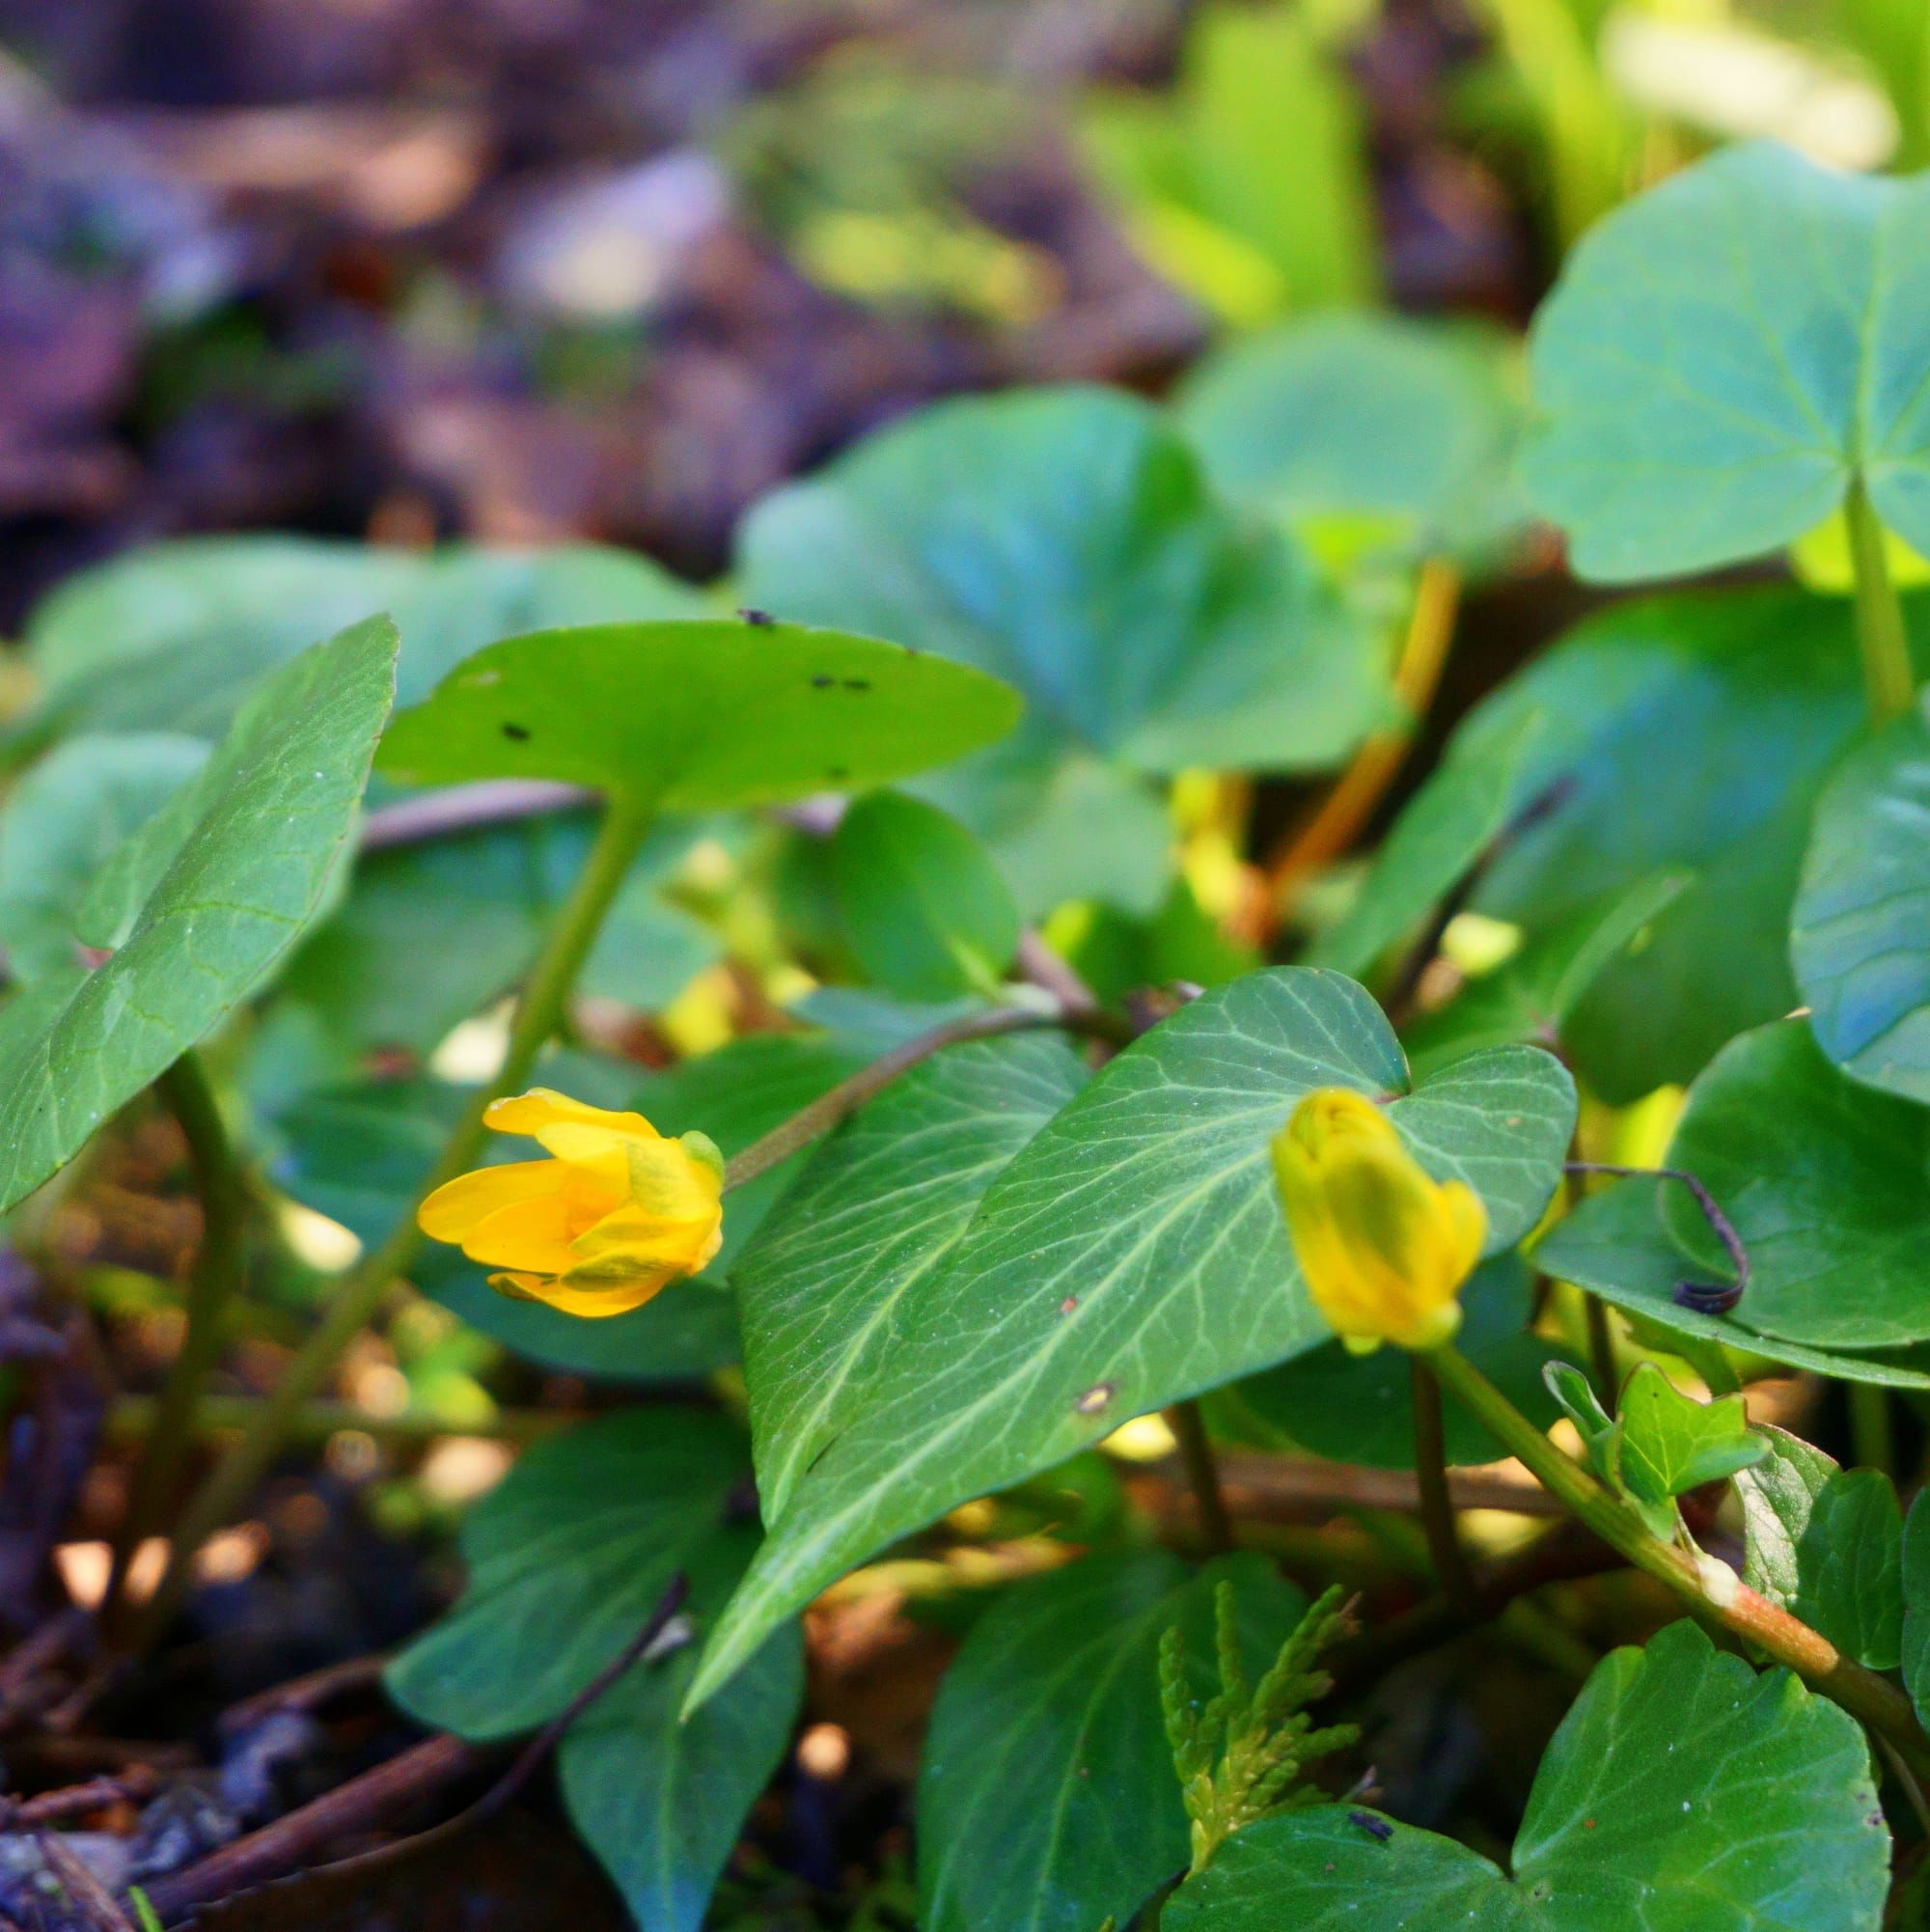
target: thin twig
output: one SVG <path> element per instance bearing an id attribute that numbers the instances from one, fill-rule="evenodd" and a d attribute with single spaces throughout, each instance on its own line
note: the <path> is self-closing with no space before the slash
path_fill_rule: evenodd
<path id="1" fill-rule="evenodd" d="M 1020 1007 L 1003 1007 L 969 1014 L 913 1037 L 860 1069 L 727 1162 L 725 1188 L 742 1186 L 829 1132 L 910 1068 L 952 1045 L 1062 1023 L 1060 1015 Z"/>
<path id="2" fill-rule="evenodd" d="M 304 1868 L 315 1851 L 379 1822 L 402 1803 L 418 1802 L 473 1772 L 483 1760 L 480 1751 L 445 1733 L 432 1738 L 292 1813 L 147 1887 L 150 1901 L 165 1922 L 214 1901 Z M 662 1638 L 687 1595 L 687 1578 L 675 1576 L 636 1636 L 520 1751 L 507 1771 L 468 1808 L 431 1830 L 317 1868 L 330 1874 L 365 1873 L 459 1835 L 499 1812 L 540 1767 L 565 1731 Z"/>
<path id="3" fill-rule="evenodd" d="M 1222 1489 L 1218 1462 L 1197 1398 L 1187 1398 L 1169 1407 L 1165 1416 L 1173 1432 L 1192 1493 L 1203 1545 L 1210 1554 L 1225 1554 L 1235 1548 L 1235 1537 Z"/>
<path id="4" fill-rule="evenodd" d="M 1479 1591 L 1459 1538 L 1448 1476 L 1440 1386 L 1420 1356 L 1409 1356 L 1414 1432 L 1415 1469 L 1420 1518 L 1436 1578 L 1448 1597 L 1472 1614 L 1478 1608 Z"/>
<path id="5" fill-rule="evenodd" d="M 143 1801 L 158 1789 L 158 1775 L 149 1766 L 135 1766 L 119 1776 L 99 1777 L 25 1799 L 0 1799 L 0 1833 L 65 1823 L 120 1803 Z"/>
<path id="6" fill-rule="evenodd" d="M 1363 830 L 1402 767 L 1431 704 L 1451 643 L 1460 598 L 1460 575 L 1450 561 L 1434 557 L 1421 565 L 1393 681 L 1395 694 L 1407 715 L 1398 726 L 1370 734 L 1309 818 L 1287 834 L 1267 860 L 1257 939 L 1263 943 L 1276 936 L 1307 880 L 1345 852 Z"/>
<path id="7" fill-rule="evenodd" d="M 189 1050 L 155 1084 L 185 1139 L 202 1212 L 202 1230 L 188 1283 L 185 1333 L 155 1407 L 143 1453 L 134 1473 L 115 1547 L 102 1614 L 110 1626 L 123 1609 L 128 1569 L 134 1550 L 161 1522 L 197 1429 L 197 1410 L 221 1351 L 226 1314 L 240 1283 L 248 1193 L 210 1083 L 198 1054 Z"/>
<path id="8" fill-rule="evenodd" d="M 550 781 L 507 779 L 440 787 L 369 813 L 362 822 L 359 845 L 365 853 L 516 822 L 535 816 L 593 805 L 597 794 L 586 787 Z"/>
<path id="9" fill-rule="evenodd" d="M 42 1830 L 34 1832 L 35 1843 L 47 1868 L 65 1892 L 67 1902 L 94 1932 L 136 1932 L 136 1928 L 107 1888 L 58 1835 Z"/>

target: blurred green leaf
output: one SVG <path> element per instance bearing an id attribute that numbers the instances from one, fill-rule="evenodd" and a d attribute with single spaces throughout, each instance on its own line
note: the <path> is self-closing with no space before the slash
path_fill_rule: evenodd
<path id="1" fill-rule="evenodd" d="M 869 978 L 904 999 L 937 1002 L 968 993 L 990 993 L 1004 980 L 1016 947 L 1022 923 L 1010 893 L 979 842 L 951 816 L 925 802 L 886 790 L 858 801 L 845 814 L 831 842 L 832 876 L 839 909 L 854 953 Z"/>
<path id="2" fill-rule="evenodd" d="M 69 578 L 35 608 L 25 630 L 29 655 L 45 687 L 38 715 L 68 731 L 174 731 L 218 737 L 251 683 L 316 640 L 379 611 L 393 616 L 403 640 L 398 671 L 399 703 L 418 703 L 462 657 L 500 636 L 559 624 L 703 616 L 709 600 L 638 555 L 588 545 L 530 553 L 457 546 L 428 554 L 282 535 L 178 538 L 126 554 Z"/>
<path id="3" fill-rule="evenodd" d="M 1314 952 L 1320 962 L 1359 968 L 1414 926 L 1485 849 L 1490 856 L 1470 897 L 1470 908 L 1525 927 L 1529 945 L 1568 919 L 1666 870 L 1690 869 L 1696 876 L 1646 926 L 1644 940 L 1609 962 L 1575 1005 L 1562 1037 L 1580 1074 L 1607 1100 L 1619 1105 L 1693 1076 L 1737 1032 L 1788 1012 L 1800 1000 L 1788 963 L 1788 924 L 1813 803 L 1833 765 L 1864 727 L 1850 610 L 1839 601 L 1773 589 L 1649 598 L 1617 606 L 1586 621 L 1474 712 L 1390 838 L 1355 913 Z M 1930 605 L 1914 597 L 1905 606 L 1919 627 Z"/>
<path id="4" fill-rule="evenodd" d="M 1364 314 L 1311 317 L 1231 346 L 1195 366 L 1180 389 L 1176 404 L 1181 427 L 1199 452 L 1210 481 L 1230 499 L 1282 517 L 1317 549 L 1319 528 L 1327 519 L 1367 517 L 1386 520 L 1397 552 L 1416 557 L 1446 552 L 1477 564 L 1491 556 L 1524 518 L 1511 475 L 1523 405 L 1507 380 L 1510 345 L 1496 332 L 1430 325 L 1396 317 Z"/>
<path id="5" fill-rule="evenodd" d="M 548 815 L 522 825 L 490 827 L 362 855 L 343 905 L 291 960 L 279 997 L 313 1012 L 337 1054 L 351 1063 L 372 1051 L 403 1049 L 425 1059 L 452 1029 L 515 985 L 537 952 L 546 928 L 581 870 L 593 831 L 587 813 Z M 684 855 L 700 827 L 691 821 L 668 821 L 652 834 L 608 916 L 578 982 L 580 991 L 655 1012 L 722 953 L 718 936 L 663 897 L 659 888 Z"/>
<path id="6" fill-rule="evenodd" d="M 1183 48 L 1177 88 L 1168 97 L 1105 94 L 1089 102 L 1085 118 L 1086 147 L 1137 245 L 1153 266 L 1233 324 L 1252 327 L 1290 311 L 1371 302 L 1380 291 L 1372 195 L 1362 112 L 1353 81 L 1300 0 L 1248 6 L 1213 0 L 1194 15 Z"/>
<path id="7" fill-rule="evenodd" d="M 740 544 L 742 594 L 783 617 L 850 625 L 994 672 L 1026 695 L 1027 722 L 1003 747 L 921 788 L 989 840 L 1000 862 L 1048 807 L 1061 813 L 1049 852 L 1014 863 L 1011 874 L 1026 912 L 1044 910 L 1036 876 L 1046 871 L 1062 897 L 1117 896 L 1123 870 L 1139 910 L 1156 904 L 1164 884 L 1166 837 L 1144 808 L 1120 824 L 1104 799 L 1059 796 L 1066 761 L 1098 762 L 1116 792 L 1131 794 L 1139 779 L 1197 765 L 1303 771 L 1337 764 L 1389 705 L 1379 652 L 1365 629 L 1319 587 L 1308 563 L 1282 535 L 1245 526 L 1207 492 L 1189 451 L 1152 407 L 1119 392 L 1066 388 L 946 402 L 874 435 L 811 480 L 781 489 L 751 513 Z M 1078 841 L 1100 844 L 1082 880 Z"/>
<path id="8" fill-rule="evenodd" d="M 1840 506 L 1852 483 L 1861 481 L 1878 514 L 1919 551 L 1930 549 L 1930 177 L 1900 180 L 1826 170 L 1771 142 L 1729 148 L 1681 172 L 1601 222 L 1579 245 L 1535 321 L 1530 361 L 1544 427 L 1525 455 L 1524 476 L 1538 508 L 1567 531 L 1577 570 L 1611 582 L 1686 574 L 1759 555 L 1799 538 Z"/>

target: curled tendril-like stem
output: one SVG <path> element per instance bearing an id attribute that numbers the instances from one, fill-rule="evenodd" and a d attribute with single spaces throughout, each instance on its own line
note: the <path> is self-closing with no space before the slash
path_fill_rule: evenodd
<path id="1" fill-rule="evenodd" d="M 1698 1177 L 1679 1169 L 1636 1167 L 1595 1162 L 1567 1162 L 1564 1171 L 1577 1173 L 1599 1173 L 1621 1177 L 1672 1180 L 1686 1186 L 1728 1256 L 1736 1275 L 1731 1283 L 1703 1283 L 1685 1280 L 1677 1284 L 1672 1298 L 1677 1305 L 1709 1316 L 1725 1313 L 1737 1307 L 1750 1283 L 1751 1268 L 1748 1253 L 1739 1233 Z"/>

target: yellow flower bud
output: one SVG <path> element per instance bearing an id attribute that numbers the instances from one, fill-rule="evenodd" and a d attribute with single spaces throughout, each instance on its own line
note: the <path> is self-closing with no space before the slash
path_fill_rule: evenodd
<path id="1" fill-rule="evenodd" d="M 460 1247 L 469 1257 L 498 1270 L 488 1281 L 500 1293 L 545 1303 L 572 1315 L 595 1318 L 620 1314 L 653 1298 L 667 1283 L 701 1271 L 722 1245 L 724 1161 L 712 1142 L 698 1132 L 667 1140 L 639 1114 L 595 1109 L 547 1089 L 491 1103 L 483 1122 L 495 1131 L 534 1137 L 553 1158 L 482 1168 L 437 1188 L 420 1206 L 418 1223 L 429 1237 Z"/>
<path id="2" fill-rule="evenodd" d="M 1352 1352 L 1367 1354 L 1388 1339 L 1412 1350 L 1435 1347 L 1451 1338 L 1461 1319 L 1458 1291 L 1479 1257 L 1487 1226 L 1480 1199 L 1461 1181 L 1434 1182 L 1408 1152 L 1393 1123 L 1380 1107 L 1352 1090 L 1327 1089 L 1307 1093 L 1271 1145 L 1277 1180 L 1291 1242 L 1313 1301 Z"/>

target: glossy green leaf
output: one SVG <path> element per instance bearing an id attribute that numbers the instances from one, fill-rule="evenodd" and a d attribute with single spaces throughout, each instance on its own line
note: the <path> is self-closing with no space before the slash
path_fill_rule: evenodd
<path id="1" fill-rule="evenodd" d="M 1860 1085 L 1833 1065 L 1819 1050 L 1807 1023 L 1796 1018 L 1757 1029 L 1733 1042 L 1694 1085 L 1668 1161 L 1696 1174 L 1728 1214 L 1750 1254 L 1752 1279 L 1737 1318 L 1760 1333 L 1821 1347 L 1870 1349 L 1930 1339 L 1930 1195 L 1923 1183 L 1930 1153 L 1930 1110 Z M 1664 1209 L 1676 1240 L 1713 1266 L 1721 1252 L 1693 1201 L 1667 1199 Z"/>
<path id="2" fill-rule="evenodd" d="M 1852 483 L 1861 479 L 1881 517 L 1920 551 L 1930 545 L 1930 177 L 1900 180 L 1827 170 L 1766 142 L 1725 150 L 1678 174 L 1602 221 L 1579 245 L 1534 325 L 1531 358 L 1535 397 L 1546 423 L 1523 466 L 1535 505 L 1569 533 L 1574 565 L 1585 576 L 1613 581 L 1685 574 L 1757 555 L 1799 538 L 1838 508 Z"/>
<path id="3" fill-rule="evenodd" d="M 1017 944 L 1022 921 L 1010 893 L 982 846 L 957 820 L 926 802 L 887 791 L 861 800 L 846 813 L 831 842 L 831 871 L 839 910 L 853 951 L 869 978 L 904 999 L 933 1001 L 993 990 L 1003 980 Z"/>
<path id="4" fill-rule="evenodd" d="M 1445 1008 L 1423 1016 L 1403 1035 L 1403 1045 L 1418 1074 L 1428 1073 L 1475 1049 L 1523 1040 L 1558 1048 L 1572 1013 L 1599 976 L 1632 946 L 1640 945 L 1657 918 L 1693 881 L 1692 873 L 1663 872 L 1557 922 L 1493 972 L 1474 980 Z"/>
<path id="5" fill-rule="evenodd" d="M 588 814 L 567 814 L 367 853 L 358 862 L 345 902 L 292 958 L 279 996 L 305 1008 L 349 1065 L 372 1051 L 401 1049 L 425 1059 L 456 1024 L 482 1009 L 516 984 L 536 955 L 546 928 L 581 871 L 593 831 Z M 694 835 L 694 821 L 670 821 L 649 839 L 609 913 L 578 981 L 579 990 L 654 1012 L 721 954 L 721 938 L 664 897 L 659 888 L 684 855 Z"/>
<path id="6" fill-rule="evenodd" d="M 1329 1336 L 1298 1278 L 1274 1189 L 1266 1146 L 1305 1091 L 1337 1084 L 1384 1097 L 1416 1156 L 1436 1176 L 1459 1175 L 1485 1199 L 1492 1253 L 1513 1245 L 1534 1223 L 1552 1193 L 1574 1121 L 1574 1088 L 1557 1061 L 1530 1047 L 1471 1058 L 1415 1092 L 1388 1022 L 1363 989 L 1338 975 L 1292 967 L 1254 974 L 1204 995 L 1114 1058 L 994 1181 L 949 1266 L 910 1286 L 898 1304 L 893 1343 L 848 1414 L 845 1427 L 798 1480 L 704 1661 L 703 1687 L 714 1688 L 769 1629 L 857 1561 L 960 1503 L 1053 1466 L 1135 1416 L 1302 1353 Z"/>
<path id="7" fill-rule="evenodd" d="M 1875 1670 L 1895 1670 L 1901 1658 L 1903 1518 L 1893 1485 L 1886 1473 L 1871 1468 L 1833 1472 L 1816 1492 L 1797 1544 L 1797 1589 L 1788 1606 L 1796 1615 L 1864 1665 Z"/>
<path id="8" fill-rule="evenodd" d="M 1411 1469 L 1415 1461 L 1409 1359 L 1403 1351 L 1386 1348 L 1365 1357 L 1350 1355 L 1337 1339 L 1223 1391 L 1209 1398 L 1216 1423 L 1234 1439 L 1276 1449 L 1294 1448 L 1341 1462 L 1375 1468 Z M 1462 1292 L 1463 1322 L 1454 1345 L 1539 1426 L 1553 1421 L 1556 1410 L 1542 1378 L 1542 1366 L 1559 1351 L 1529 1329 L 1529 1275 L 1518 1255 L 1498 1256 L 1476 1271 Z M 1447 1460 L 1457 1465 L 1495 1462 L 1506 1451 L 1466 1409 L 1451 1401 L 1443 1404 Z"/>
<path id="9" fill-rule="evenodd" d="M 1203 1697 L 1213 1650 L 1213 1593 L 1221 1578 L 1233 1581 L 1244 1657 L 1251 1681 L 1264 1672 L 1307 1608 L 1306 1598 L 1252 1554 L 1222 1560 L 1194 1575 L 1167 1551 L 1152 1550 L 1097 1555 L 1015 1587 L 977 1622 L 940 1689 L 924 1746 L 918 1792 L 920 1919 L 924 1932 L 1090 1932 L 1108 1913 L 1123 1920 L 1188 1861 L 1188 1824 L 1160 1711 L 1159 1645 L 1166 1629 L 1181 1626 Z"/>
<path id="10" fill-rule="evenodd" d="M 1619 1405 L 1620 1431 L 1618 1472 L 1621 1483 L 1640 1505 L 1661 1505 L 1706 1483 L 1727 1479 L 1763 1459 L 1767 1447 L 1750 1431 L 1743 1396 L 1738 1393 L 1702 1401 L 1676 1389 L 1655 1363 L 1640 1363 L 1622 1389 Z"/>
<path id="11" fill-rule="evenodd" d="M 468 653 L 501 636 L 567 623 L 700 617 L 710 609 L 707 599 L 639 555 L 589 545 L 528 552 L 455 546 L 430 554 L 276 534 L 180 538 L 128 553 L 69 578 L 35 608 L 26 629 L 27 649 L 45 689 L 38 715 L 66 731 L 168 731 L 218 737 L 251 684 L 317 639 L 382 611 L 394 618 L 403 641 L 397 676 L 399 703 L 416 704 Z"/>
<path id="12" fill-rule="evenodd" d="M 390 705 L 397 646 L 394 627 L 376 619 L 305 652 L 260 687 L 201 773 L 108 859 L 90 893 L 98 894 L 123 853 L 137 849 L 143 892 L 117 923 L 116 950 L 101 965 L 42 980 L 12 1018 L 0 1063 L 0 1207 L 11 1206 L 74 1156 L 95 1131 L 260 987 L 321 909 L 352 829 L 375 739 Z M 82 937 L 94 938 L 82 907 Z"/>
<path id="13" fill-rule="evenodd" d="M 382 745 L 381 769 L 405 782 L 433 784 L 501 777 L 549 779 L 593 786 L 664 811 L 704 810 L 780 801 L 821 790 L 867 787 L 948 762 L 1006 733 L 1020 709 L 1012 690 L 981 673 L 868 637 L 742 620 L 560 628 L 506 639 L 468 657 L 423 704 L 398 714 Z"/>
<path id="14" fill-rule="evenodd" d="M 119 845 L 150 820 L 201 768 L 208 754 L 203 741 L 174 733 L 84 734 L 58 747 L 22 777 L 0 813 L 0 936 L 10 975 L 23 982 L 78 966 L 76 919 L 92 881 Z"/>
<path id="15" fill-rule="evenodd" d="M 1772 1424 L 1753 1424 L 1767 1450 L 1761 1461 L 1737 1475 L 1735 1487 L 1746 1524 L 1744 1581 L 1769 1600 L 1785 1609 L 1792 1608 L 1802 1587 L 1801 1546 L 1818 1495 L 1838 1469 L 1834 1459 L 1803 1439 Z"/>
<path id="16" fill-rule="evenodd" d="M 1913 712 L 1848 759 L 1819 798 L 1792 919 L 1790 957 L 1818 1041 L 1827 1055 L 1857 1079 L 1920 1102 L 1930 1101 L 1930 734 L 1920 712 Z"/>
<path id="17" fill-rule="evenodd" d="M 1788 961 L 1788 922 L 1813 801 L 1834 763 L 1864 727 L 1851 612 L 1843 601 L 1768 589 L 1650 598 L 1617 606 L 1589 620 L 1478 708 L 1457 732 L 1443 764 L 1407 809 L 1362 897 L 1363 929 L 1349 920 L 1316 955 L 1325 963 L 1361 966 L 1416 925 L 1504 825 L 1512 828 L 1482 869 L 1470 907 L 1525 927 L 1529 941 L 1662 872 L 1686 869 L 1696 876 L 1649 925 L 1642 944 L 1611 960 L 1577 1002 L 1563 1042 L 1585 1081 L 1616 1105 L 1691 1078 L 1738 1032 L 1788 1012 L 1800 1001 Z M 1930 606 L 1911 598 L 1905 610 L 1919 629 Z M 1409 862 L 1409 841 L 1434 863 Z"/>
<path id="18" fill-rule="evenodd" d="M 1720 1343 L 1795 1367 L 1836 1378 L 1897 1388 L 1930 1390 L 1930 1352 L 1919 1348 L 1898 1358 L 1814 1347 L 1757 1333 L 1744 1321 L 1751 1311 L 1750 1295 L 1728 1315 L 1706 1315 L 1677 1304 L 1673 1296 L 1684 1282 L 1718 1286 L 1732 1278 L 1726 1266 L 1715 1267 L 1707 1257 L 1688 1254 L 1664 1221 L 1660 1191 L 1667 1184 L 1632 1179 L 1587 1199 L 1551 1229 L 1534 1250 L 1535 1263 L 1552 1276 L 1576 1283 L 1644 1322 L 1703 1343 Z"/>
<path id="19" fill-rule="evenodd" d="M 577 1828 L 610 1872 L 645 1932 L 696 1932 L 744 1814 L 783 1753 L 804 1683 L 796 1626 L 779 1632 L 726 1695 L 684 1725 L 676 1711 L 696 1657 L 693 1636 L 715 1612 L 756 1542 L 740 1505 L 746 1447 L 740 1431 L 713 1412 L 658 1408 L 620 1412 L 537 1445 L 464 1521 L 461 1537 L 469 1587 L 458 1606 L 389 1665 L 389 1690 L 419 1721 L 481 1740 L 515 1735 L 552 1719 L 642 1628 L 676 1575 L 688 1578 L 687 1620 L 667 1653 L 641 1659 L 565 1735 L 558 1753 L 565 1802 Z"/>
<path id="20" fill-rule="evenodd" d="M 896 1338 L 906 1298 L 947 1263 L 988 1187 L 1013 1157 L 1086 1083 L 1086 1066 L 1072 1047 L 1056 1035 L 1021 1035 L 953 1047 L 910 1070 L 842 1127 L 816 1156 L 748 1244 L 732 1275 L 742 1307 L 746 1372 L 761 1504 L 772 1520 L 782 1515 L 801 1476 L 857 1414 Z"/>
<path id="21" fill-rule="evenodd" d="M 1117 392 L 1068 388 L 948 402 L 877 433 L 817 476 L 776 492 L 748 518 L 740 547 L 742 594 L 785 618 L 850 625 L 977 666 L 1013 683 L 1027 698 L 1027 724 L 1001 751 L 926 789 L 1004 852 L 1016 796 L 1048 797 L 1062 759 L 1094 758 L 1123 773 L 1167 773 L 1194 765 L 1313 770 L 1337 761 L 1384 713 L 1385 683 L 1370 638 L 1316 586 L 1310 568 L 1282 536 L 1244 526 L 1207 493 L 1189 450 L 1150 405 Z"/>
<path id="22" fill-rule="evenodd" d="M 1921 1722 L 1930 1719 L 1930 1490 L 1919 1490 L 1905 1520 L 1902 1559 L 1903 1610 L 1899 1659 L 1904 1678 Z"/>
<path id="23" fill-rule="evenodd" d="M 1181 386 L 1176 404 L 1181 428 L 1199 452 L 1210 481 L 1231 499 L 1282 516 L 1315 542 L 1324 520 L 1368 518 L 1384 523 L 1399 548 L 1412 555 L 1481 553 L 1503 538 L 1522 514 L 1511 473 L 1522 409 L 1503 368 L 1509 346 L 1495 333 L 1425 323 L 1391 315 L 1362 313 L 1314 316 L 1234 345 L 1198 364 Z"/>
<path id="24" fill-rule="evenodd" d="M 1501 1932 L 1628 1932 L 1631 1927 L 1740 1932 L 1878 1932 L 1887 1890 L 1889 1847 L 1863 1737 L 1853 1720 L 1780 1669 L 1758 1675 L 1740 1658 L 1719 1653 L 1691 1622 L 1669 1625 L 1643 1649 L 1616 1649 L 1596 1669 L 1543 1758 L 1513 1850 L 1511 1874 L 1453 1840 L 1396 1823 L 1384 1842 L 1340 1806 L 1283 1815 L 1244 1830 L 1163 1909 L 1164 1932 L 1430 1932 L 1461 1925 Z"/>

